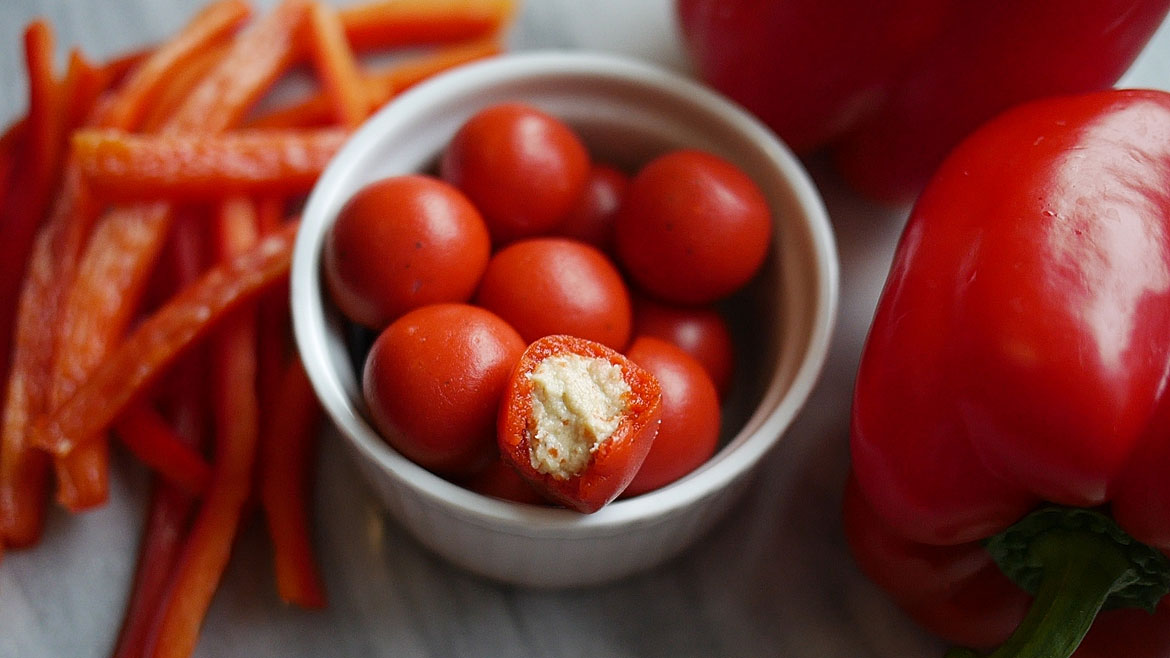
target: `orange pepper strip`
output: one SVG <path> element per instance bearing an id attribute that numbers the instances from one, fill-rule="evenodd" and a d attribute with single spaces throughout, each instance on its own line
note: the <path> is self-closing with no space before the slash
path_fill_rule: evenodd
<path id="1" fill-rule="evenodd" d="M 308 493 L 317 425 L 321 415 L 319 404 L 299 359 L 294 357 L 284 375 L 262 437 L 262 457 L 260 461 L 260 494 L 274 551 L 275 572 L 278 593 L 284 601 L 308 608 L 324 607 L 326 602 L 323 584 L 313 552 L 308 516 Z"/>
<path id="2" fill-rule="evenodd" d="M 367 118 L 371 107 L 356 59 L 348 43 L 336 10 L 319 2 L 314 2 L 308 10 L 309 37 L 308 41 L 310 54 L 314 67 L 333 105 L 338 124 L 350 128 L 355 128 Z"/>
<path id="3" fill-rule="evenodd" d="M 227 564 L 244 510 L 252 491 L 252 476 L 259 440 L 259 407 L 256 388 L 257 376 L 256 354 L 257 325 L 254 305 L 247 305 L 235 310 L 217 329 L 212 341 L 212 405 L 216 422 L 216 446 L 212 480 L 176 568 L 175 576 L 163 605 L 155 643 L 147 653 L 152 656 L 189 656 L 196 646 L 201 625 Z M 223 202 L 218 216 L 220 257 L 230 258 L 247 249 L 257 238 L 258 229 L 254 204 L 244 197 Z"/>
<path id="4" fill-rule="evenodd" d="M 356 51 L 363 51 L 458 41 L 498 34 L 510 23 L 516 7 L 514 0 L 375 0 L 371 2 L 343 7 L 339 12 L 349 42 Z"/>
<path id="5" fill-rule="evenodd" d="M 347 130 L 331 128 L 294 131 L 240 131 L 211 136 L 191 134 L 135 135 L 117 131 L 77 131 L 72 138 L 73 151 L 88 182 L 103 198 L 116 201 L 160 199 L 173 200 L 195 200 L 216 199 L 235 194 L 294 194 L 307 192 L 348 137 Z"/>
<path id="6" fill-rule="evenodd" d="M 400 59 L 385 67 L 363 73 L 362 79 L 371 109 L 376 110 L 386 103 L 395 95 L 434 75 L 463 64 L 501 53 L 504 48 L 497 38 L 491 37 L 441 47 L 433 51 Z M 277 129 L 298 128 L 328 125 L 334 118 L 332 101 L 325 92 L 311 95 L 304 100 L 273 110 L 249 121 L 247 125 L 252 128 Z"/>
<path id="7" fill-rule="evenodd" d="M 207 488 L 210 479 L 211 469 L 206 460 L 196 451 L 183 441 L 157 411 L 144 404 L 132 405 L 114 422 L 115 433 L 135 457 L 185 493 L 192 496 L 202 495 Z"/>
<path id="8" fill-rule="evenodd" d="M 171 581 L 174 568 L 187 536 L 191 516 L 195 509 L 195 500 L 167 481 L 155 478 L 133 586 L 112 658 L 141 658 L 158 623 L 159 609 Z M 163 392 L 164 401 L 169 403 L 168 414 L 178 437 L 196 451 L 206 444 L 209 423 L 205 397 L 207 381 L 204 365 L 206 361 L 201 349 L 193 349 L 175 366 Z M 194 282 L 204 269 L 203 242 L 205 219 L 197 216 L 179 215 L 168 243 L 173 284 L 179 289 Z"/>
<path id="9" fill-rule="evenodd" d="M 138 128 L 149 109 L 157 102 L 159 93 L 178 70 L 213 44 L 232 34 L 249 16 L 251 11 L 247 3 L 240 0 L 220 0 L 205 8 L 191 20 L 181 32 L 160 46 L 138 66 L 134 68 L 120 90 L 117 100 L 108 107 L 103 125 L 130 130 Z"/>
<path id="10" fill-rule="evenodd" d="M 98 366 L 70 398 L 51 414 L 40 418 L 32 428 L 32 443 L 56 455 L 66 455 L 105 429 L 194 343 L 225 315 L 287 277 L 296 230 L 300 223 L 293 222 L 262 240 L 252 249 L 210 269 L 197 281 L 183 290 L 143 321 Z"/>

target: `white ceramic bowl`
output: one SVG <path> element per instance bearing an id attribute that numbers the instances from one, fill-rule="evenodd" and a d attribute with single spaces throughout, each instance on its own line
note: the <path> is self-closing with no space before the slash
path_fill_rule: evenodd
<path id="1" fill-rule="evenodd" d="M 293 317 L 298 348 L 316 391 L 367 478 L 394 517 L 434 552 L 469 570 L 502 581 L 530 586 L 561 587 L 599 583 L 648 568 L 680 552 L 722 515 L 739 496 L 762 456 L 776 445 L 810 394 L 826 357 L 837 305 L 837 260 L 831 229 L 819 195 L 799 162 L 767 129 L 737 106 L 683 77 L 634 61 L 596 54 L 530 53 L 503 56 L 448 72 L 403 94 L 369 120 L 335 158 L 314 188 L 306 206 L 292 264 Z M 616 501 L 592 515 L 498 500 L 474 493 L 420 468 L 386 445 L 371 427 L 360 391 L 359 362 L 346 342 L 353 337 L 322 288 L 320 265 L 324 236 L 344 203 L 360 186 L 386 175 L 431 170 L 447 141 L 468 117 L 485 106 L 504 101 L 525 101 L 558 116 L 575 127 L 595 157 L 632 170 L 655 155 L 676 147 L 702 148 L 736 162 L 764 191 L 776 219 L 772 251 L 758 279 L 728 304 L 738 329 L 739 375 L 725 410 L 725 443 L 712 459 L 687 477 L 652 493 Z"/>

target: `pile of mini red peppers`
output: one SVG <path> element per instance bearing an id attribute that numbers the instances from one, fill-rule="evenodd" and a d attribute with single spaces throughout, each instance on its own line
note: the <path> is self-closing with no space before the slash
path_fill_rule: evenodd
<path id="1" fill-rule="evenodd" d="M 349 131 L 400 90 L 449 67 L 501 51 L 500 37 L 514 13 L 511 0 L 376 0 L 338 10 L 314 0 L 284 0 L 261 17 L 243 0 L 218 0 L 197 14 L 176 36 L 153 48 L 98 65 L 74 49 L 63 78 L 54 74 L 52 29 L 42 20 L 27 26 L 25 41 L 29 93 L 28 112 L 0 137 L 0 375 L 5 383 L 0 431 L 0 548 L 29 548 L 41 538 L 51 477 L 55 473 L 57 502 L 74 513 L 98 506 L 108 498 L 109 433 L 155 474 L 135 581 L 114 656 L 190 655 L 242 522 L 258 501 L 273 541 L 276 585 L 282 599 L 306 607 L 324 606 L 325 596 L 311 548 L 306 502 L 318 408 L 289 336 L 287 281 L 298 203 Z M 319 92 L 270 110 L 264 103 L 280 80 L 302 65 L 319 80 Z M 365 52 L 428 46 L 375 69 L 360 58 Z"/>

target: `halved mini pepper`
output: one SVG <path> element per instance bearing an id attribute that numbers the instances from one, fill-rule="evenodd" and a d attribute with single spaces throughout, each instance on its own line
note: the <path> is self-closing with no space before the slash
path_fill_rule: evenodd
<path id="1" fill-rule="evenodd" d="M 563 334 L 542 337 L 528 346 L 512 374 L 502 400 L 498 423 L 498 441 L 502 458 L 548 498 L 583 513 L 593 513 L 618 496 L 637 473 L 657 433 L 661 417 L 661 391 L 657 379 L 619 353 L 595 342 Z"/>

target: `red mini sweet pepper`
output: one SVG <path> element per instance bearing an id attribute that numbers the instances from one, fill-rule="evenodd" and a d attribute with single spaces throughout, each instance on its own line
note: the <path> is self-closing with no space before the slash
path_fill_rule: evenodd
<path id="1" fill-rule="evenodd" d="M 862 355 L 853 404 L 851 451 L 855 488 L 847 497 L 846 528 L 860 565 L 916 618 L 953 642 L 983 646 L 1007 642 L 994 656 L 1070 656 L 1101 607 L 1147 608 L 1112 612 L 1078 655 L 1170 656 L 1170 605 L 1163 596 L 1170 587 L 1170 219 L 1170 93 L 1114 90 L 1031 102 L 1005 113 L 978 130 L 949 156 L 921 195 L 905 228 Z M 1020 587 L 1037 595 L 1030 605 Z"/>
<path id="2" fill-rule="evenodd" d="M 1112 85 L 1129 66 L 1167 14 L 1168 0 L 1018 0 L 1007 2 L 976 2 L 957 0 L 675 0 L 687 46 L 700 76 L 757 114 L 796 150 L 803 153 L 831 145 L 841 171 L 859 190 L 877 198 L 902 201 L 917 193 L 944 156 L 959 140 L 995 114 L 1027 99 L 1104 89 Z"/>
<path id="3" fill-rule="evenodd" d="M 624 491 L 642 465 L 657 434 L 662 416 L 661 388 L 654 376 L 621 354 L 597 342 L 566 335 L 553 335 L 540 338 L 528 346 L 508 381 L 498 417 L 498 443 L 502 459 L 546 498 L 583 513 L 594 513 Z"/>

